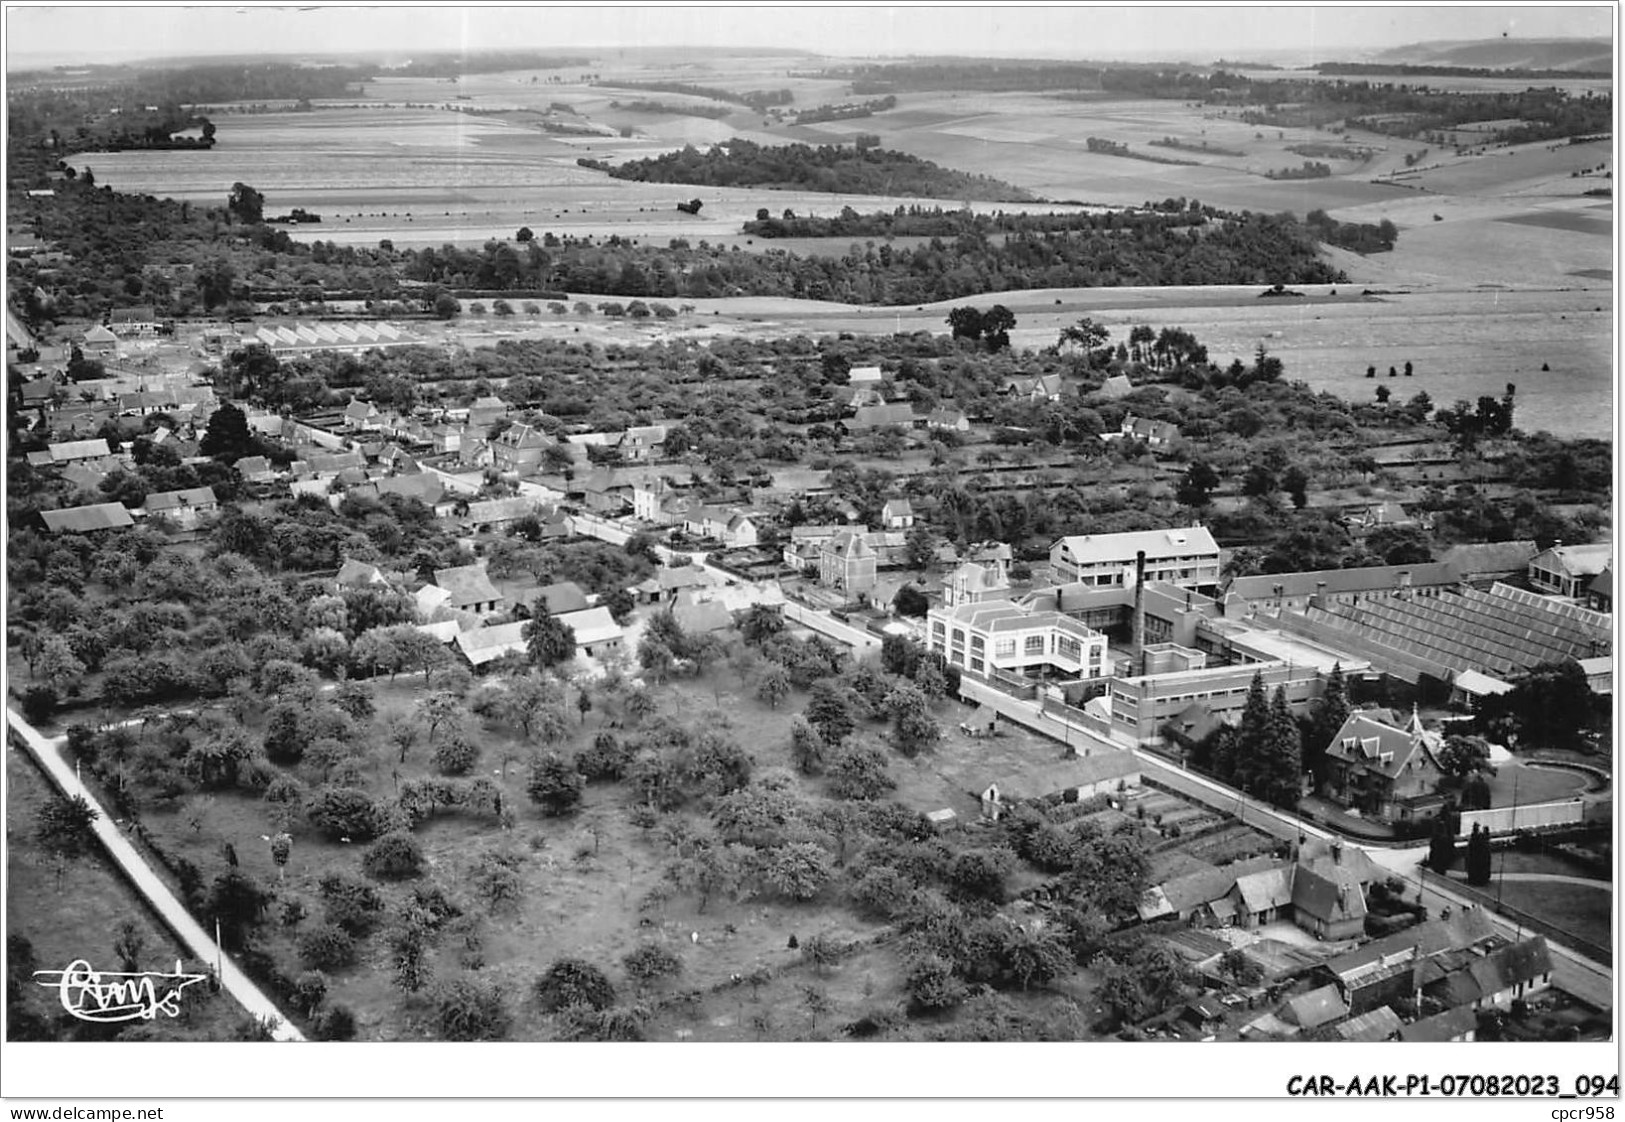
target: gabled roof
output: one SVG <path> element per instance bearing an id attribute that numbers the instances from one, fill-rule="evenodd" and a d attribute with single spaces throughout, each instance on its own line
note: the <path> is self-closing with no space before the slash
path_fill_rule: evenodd
<path id="1" fill-rule="evenodd" d="M 570 627 L 574 633 L 577 645 L 581 647 L 623 637 L 624 631 L 613 619 L 607 608 L 597 607 L 555 616 L 560 622 Z"/>
<path id="2" fill-rule="evenodd" d="M 882 507 L 882 517 L 886 519 L 912 517 L 914 513 L 910 500 L 906 498 L 889 499 Z"/>
<path id="3" fill-rule="evenodd" d="M 1145 551 L 1148 562 L 1169 558 L 1196 555 L 1218 555 L 1219 547 L 1206 527 L 1199 526 L 1064 537 L 1057 542 L 1076 564 L 1133 561 L 1138 551 Z"/>
<path id="4" fill-rule="evenodd" d="M 267 457 L 263 456 L 240 457 L 232 466 L 246 479 L 252 476 L 266 474 L 273 470 Z"/>
<path id="5" fill-rule="evenodd" d="M 1392 779 L 1398 777 L 1409 767 L 1419 751 L 1424 761 L 1437 767 L 1436 751 L 1439 741 L 1438 735 L 1421 730 L 1418 721 L 1404 729 L 1394 727 L 1372 717 L 1364 711 L 1353 711 L 1325 749 L 1328 757 L 1358 765 Z"/>
<path id="6" fill-rule="evenodd" d="M 584 610 L 589 607 L 587 596 L 581 588 L 573 582 L 565 581 L 550 584 L 539 588 L 536 594 L 543 602 L 547 614 L 556 616 L 561 614 Z"/>
<path id="7" fill-rule="evenodd" d="M 102 438 L 48 444 L 49 462 L 58 463 L 74 460 L 108 456 L 112 454 L 106 440 Z"/>
<path id="8" fill-rule="evenodd" d="M 1586 592 L 1611 597 L 1613 590 L 1613 576 L 1610 562 L 1587 586 Z"/>
<path id="9" fill-rule="evenodd" d="M 1322 865 L 1317 871 L 1300 866 L 1292 877 L 1292 902 L 1295 912 L 1304 913 L 1329 924 L 1364 917 L 1367 910 L 1360 882 L 1347 867 Z"/>
<path id="10" fill-rule="evenodd" d="M 1613 548 L 1612 543 L 1600 543 L 1553 547 L 1537 555 L 1530 563 L 1546 569 L 1556 569 L 1569 576 L 1591 576 L 1600 572 L 1611 563 Z"/>
<path id="11" fill-rule="evenodd" d="M 1403 1029 L 1403 1023 L 1395 1012 L 1385 1005 L 1337 1025 L 1335 1031 L 1341 1039 L 1353 1042 L 1374 1042 L 1390 1040 Z"/>
<path id="12" fill-rule="evenodd" d="M 1111 398 L 1123 397 L 1133 392 L 1135 388 L 1129 378 L 1125 375 L 1115 375 L 1107 378 L 1098 393 Z"/>
<path id="13" fill-rule="evenodd" d="M 106 529 L 132 526 L 134 521 L 130 513 L 121 503 L 111 502 L 57 510 L 40 512 L 48 530 L 54 533 L 59 532 L 84 533 Z"/>
<path id="14" fill-rule="evenodd" d="M 1476 574 L 1507 575 L 1523 572 L 1539 551 L 1536 542 L 1527 540 L 1486 543 L 1472 543 L 1456 545 L 1445 551 L 1439 558 L 1442 563 L 1450 565 L 1464 578 Z"/>
<path id="15" fill-rule="evenodd" d="M 911 404 L 904 403 L 883 405 L 872 405 L 860 407 L 852 418 L 845 422 L 849 429 L 869 428 L 896 425 L 906 427 L 911 426 L 916 418 Z"/>
<path id="16" fill-rule="evenodd" d="M 945 586 L 957 584 L 960 579 L 964 580 L 967 592 L 984 592 L 1007 591 L 1011 588 L 1008 581 L 997 568 L 985 566 L 972 562 L 965 562 L 952 572 L 945 582 Z"/>
<path id="17" fill-rule="evenodd" d="M 434 571 L 434 583 L 451 593 L 451 606 L 460 609 L 477 603 L 500 602 L 504 597 L 491 583 L 485 569 L 476 564 Z"/>
<path id="18" fill-rule="evenodd" d="M 503 431 L 492 441 L 493 445 L 516 450 L 545 448 L 557 441 L 535 426 L 527 424 L 515 424 Z"/>
<path id="19" fill-rule="evenodd" d="M 476 524 L 494 522 L 511 521 L 537 512 L 537 505 L 534 500 L 523 497 L 512 497 L 503 499 L 487 500 L 469 504 L 467 520 Z"/>
<path id="20" fill-rule="evenodd" d="M 1399 1033 L 1400 1041 L 1408 1043 L 1447 1042 L 1477 1031 L 1477 1012 L 1469 1004 L 1455 1007 L 1400 1028 Z"/>
<path id="21" fill-rule="evenodd" d="M 728 629 L 734 625 L 733 616 L 722 603 L 708 600 L 699 602 L 677 603 L 673 608 L 674 617 L 685 633 L 709 633 Z"/>
<path id="22" fill-rule="evenodd" d="M 1161 894 L 1172 912 L 1180 912 L 1220 899 L 1229 893 L 1242 879 L 1261 874 L 1276 864 L 1275 859 L 1267 857 L 1254 857 L 1222 867 L 1211 867 L 1168 880 L 1160 886 Z"/>
<path id="23" fill-rule="evenodd" d="M 462 631 L 456 637 L 455 641 L 459 649 L 472 665 L 479 666 L 510 653 L 526 651 L 528 645 L 523 633 L 528 621 L 520 621 L 495 626 Z"/>
<path id="24" fill-rule="evenodd" d="M 375 481 L 375 485 L 379 494 L 393 494 L 410 499 L 415 499 L 431 507 L 443 499 L 445 487 L 438 477 L 428 473 L 413 473 L 386 477 Z"/>
<path id="25" fill-rule="evenodd" d="M 1290 1019 L 1305 1029 L 1310 1029 L 1342 1019 L 1349 1011 L 1336 985 L 1329 984 L 1289 999 L 1284 1010 Z"/>
<path id="26" fill-rule="evenodd" d="M 385 579 L 378 566 L 352 559 L 346 559 L 335 577 L 335 583 L 342 586 L 361 586 L 369 584 L 384 583 Z"/>
<path id="27" fill-rule="evenodd" d="M 1293 867 L 1283 865 L 1256 872 L 1237 878 L 1235 885 L 1236 891 L 1248 911 L 1255 914 L 1283 907 L 1292 902 Z"/>
<path id="28" fill-rule="evenodd" d="M 846 560 L 872 557 L 875 553 L 868 540 L 868 534 L 863 530 L 842 529 L 824 543 L 823 548 L 841 558 Z"/>
<path id="29" fill-rule="evenodd" d="M 83 333 L 83 341 L 87 343 L 101 344 L 117 342 L 117 336 L 107 328 L 97 324 Z"/>
<path id="30" fill-rule="evenodd" d="M 166 492 L 148 493 L 142 508 L 150 513 L 187 507 L 207 507 L 216 505 L 217 499 L 211 487 L 199 487 Z"/>

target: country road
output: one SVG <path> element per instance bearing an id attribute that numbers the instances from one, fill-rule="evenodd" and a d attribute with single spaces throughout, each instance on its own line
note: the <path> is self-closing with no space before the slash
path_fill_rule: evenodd
<path id="1" fill-rule="evenodd" d="M 6 716 L 15 735 L 12 741 L 33 756 L 59 791 L 70 797 L 80 795 L 96 810 L 95 833 L 125 876 L 182 942 L 191 958 L 211 964 L 219 960 L 213 939 L 188 912 L 168 886 L 138 852 L 58 750 L 63 738 L 49 739 L 28 724 L 17 711 L 8 707 Z M 221 963 L 222 987 L 251 1015 L 272 1024 L 271 1036 L 277 1041 L 302 1041 L 306 1039 L 276 1005 L 226 956 Z"/>

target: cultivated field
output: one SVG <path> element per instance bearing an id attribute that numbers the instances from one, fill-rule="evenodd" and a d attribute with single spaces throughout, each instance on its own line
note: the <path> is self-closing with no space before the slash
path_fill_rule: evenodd
<path id="1" fill-rule="evenodd" d="M 723 120 L 610 110 L 610 102 L 699 103 L 682 95 L 580 84 L 576 72 L 520 72 L 444 80 L 389 78 L 367 83 L 367 108 L 322 108 L 306 113 L 221 114 L 218 148 L 208 152 L 139 152 L 87 155 L 78 162 L 113 187 L 217 203 L 239 179 L 264 191 L 272 214 L 297 206 L 324 215 L 322 225 L 290 228 L 291 237 L 354 244 L 440 245 L 511 237 L 521 224 L 562 235 L 623 237 L 662 244 L 676 237 L 757 251 L 845 253 L 849 239 L 780 241 L 746 238 L 740 228 L 760 208 L 829 215 L 848 205 L 863 211 L 915 204 L 960 207 L 962 201 L 631 183 L 576 166 L 577 157 L 618 160 L 726 138 L 830 143 L 873 132 L 887 145 L 965 171 L 997 176 L 1051 198 L 1121 205 L 1180 195 L 1216 205 L 1267 211 L 1326 209 L 1339 221 L 1392 221 L 1401 231 L 1395 251 L 1365 257 L 1332 248 L 1325 252 L 1353 283 L 1314 301 L 1259 301 L 1252 290 L 1174 289 L 1003 293 L 987 297 L 1017 311 L 1016 346 L 1047 346 L 1064 325 L 1087 313 L 1116 330 L 1135 323 L 1180 324 L 1198 333 L 1216 357 L 1246 356 L 1261 341 L 1286 362 L 1289 375 L 1345 396 L 1365 397 L 1364 367 L 1414 364 L 1419 374 L 1403 391 L 1425 390 L 1441 404 L 1519 384 L 1519 425 L 1581 435 L 1608 436 L 1612 427 L 1612 206 L 1582 193 L 1610 181 L 1597 174 L 1570 175 L 1612 163 L 1609 144 L 1527 145 L 1469 156 L 1374 134 L 1256 128 L 1238 120 L 1238 109 L 1165 100 L 1069 100 L 1032 94 L 904 93 L 896 110 L 857 120 L 796 126 L 737 107 Z M 663 325 L 527 316 L 476 331 L 470 343 L 514 333 L 569 334 L 602 339 L 721 333 L 941 331 L 946 308 L 885 309 L 748 298 L 692 302 L 698 312 Z M 798 109 L 853 99 L 842 83 L 790 76 L 791 59 L 767 57 L 699 63 L 687 58 L 638 65 L 609 57 L 592 66 L 605 80 L 674 81 L 741 91 L 790 88 Z M 1334 175 L 1317 181 L 1270 181 L 1262 173 L 1303 162 L 1286 147 L 1316 141 L 1372 148 L 1370 161 L 1331 161 Z M 1195 166 L 1174 166 L 1087 152 L 1091 135 Z M 542 131 L 543 119 L 633 135 L 565 136 Z M 1242 153 L 1236 156 L 1149 145 L 1163 138 Z M 697 217 L 677 213 L 675 203 L 694 196 L 705 202 Z M 1365 288 L 1400 294 L 1352 300 Z M 977 209 L 1055 209 L 978 203 Z"/>

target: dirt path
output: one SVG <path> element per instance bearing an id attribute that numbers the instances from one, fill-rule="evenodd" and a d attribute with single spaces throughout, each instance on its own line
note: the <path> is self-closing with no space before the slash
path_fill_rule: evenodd
<path id="1" fill-rule="evenodd" d="M 1558 874 L 1530 873 L 1500 873 L 1497 878 L 1507 881 L 1516 881 L 1571 884 L 1607 891 L 1611 889 L 1611 882 L 1601 879 Z M 1464 871 L 1456 870 L 1448 874 L 1454 879 L 1466 882 L 1466 875 Z"/>

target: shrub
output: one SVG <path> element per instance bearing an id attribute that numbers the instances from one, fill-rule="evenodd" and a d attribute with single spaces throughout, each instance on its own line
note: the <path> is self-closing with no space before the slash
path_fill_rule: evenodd
<path id="1" fill-rule="evenodd" d="M 370 875 L 379 879 L 409 879 L 420 875 L 423 867 L 423 854 L 418 842 L 407 833 L 391 833 L 381 838 L 368 849 L 362 860 L 363 869 Z"/>
<path id="2" fill-rule="evenodd" d="M 452 735 L 435 748 L 431 758 L 432 765 L 443 774 L 451 776 L 458 776 L 466 774 L 473 768 L 478 759 L 479 749 L 474 743 L 459 735 Z"/>
<path id="3" fill-rule="evenodd" d="M 31 685 L 23 692 L 21 706 L 25 718 L 32 723 L 37 724 L 47 721 L 56 712 L 59 702 L 56 690 L 48 684 Z"/>
<path id="4" fill-rule="evenodd" d="M 298 939 L 297 948 L 300 959 L 307 967 L 317 970 L 329 970 L 353 965 L 356 960 L 356 947 L 353 938 L 341 928 L 331 924 L 324 924 L 308 930 Z"/>
<path id="5" fill-rule="evenodd" d="M 556 754 L 549 753 L 532 761 L 527 789 L 532 800 L 536 802 L 547 816 L 561 816 L 571 813 L 581 800 L 584 781 L 579 773 Z"/>
<path id="6" fill-rule="evenodd" d="M 536 996 L 546 1012 L 558 1012 L 573 1005 L 583 1005 L 600 1010 L 610 1007 L 615 1001 L 614 987 L 606 975 L 596 967 L 580 959 L 566 958 L 557 961 L 536 980 L 535 987 Z"/>
<path id="7" fill-rule="evenodd" d="M 596 737 L 591 747 L 577 754 L 574 767 L 588 781 L 615 781 L 623 778 L 633 756 L 632 746 L 620 741 L 612 732 L 602 731 Z"/>
<path id="8" fill-rule="evenodd" d="M 325 917 L 327 922 L 354 936 L 363 936 L 371 932 L 380 920 L 384 906 L 382 897 L 372 885 L 349 874 L 331 872 L 320 881 L 320 890 L 325 906 Z"/>
<path id="9" fill-rule="evenodd" d="M 356 1021 L 352 1012 L 345 1006 L 334 1006 L 321 1019 L 317 1028 L 318 1040 L 329 1042 L 349 1041 L 354 1039 L 356 1032 Z"/>
<path id="10" fill-rule="evenodd" d="M 506 1036 L 511 1024 L 511 1016 L 503 999 L 501 989 L 495 981 L 466 976 L 451 981 L 442 987 L 437 996 L 437 1018 L 443 1039 L 451 1041 L 497 1040 Z"/>
<path id="11" fill-rule="evenodd" d="M 301 974 L 294 983 L 289 1002 L 305 1017 L 313 1017 L 325 1000 L 328 990 L 328 978 L 319 970 L 310 970 Z"/>
<path id="12" fill-rule="evenodd" d="M 324 786 L 310 799 L 307 814 L 311 822 L 331 840 L 369 841 L 380 832 L 378 810 L 366 792 L 357 788 Z"/>
<path id="13" fill-rule="evenodd" d="M 656 944 L 643 944 L 622 958 L 622 965 L 629 977 L 642 982 L 647 982 L 681 973 L 682 961 L 669 950 Z"/>

